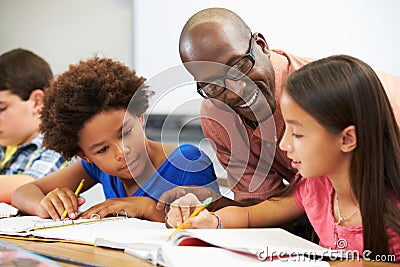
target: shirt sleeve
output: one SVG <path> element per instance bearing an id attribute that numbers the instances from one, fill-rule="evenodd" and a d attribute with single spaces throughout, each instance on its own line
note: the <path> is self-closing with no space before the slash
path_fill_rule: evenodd
<path id="1" fill-rule="evenodd" d="M 219 187 L 216 181 L 216 175 L 214 169 L 213 164 L 205 152 L 201 150 L 195 146 L 191 145 L 182 145 L 179 149 L 183 157 L 179 161 L 185 165 L 177 168 L 181 173 L 181 180 L 180 185 L 193 185 L 204 186 L 212 188 L 215 192 L 219 193 Z M 171 163 L 174 164 L 174 159 L 171 159 Z"/>
<path id="2" fill-rule="evenodd" d="M 52 150 L 48 150 L 44 149 L 43 152 L 39 153 L 24 170 L 21 174 L 31 176 L 37 179 L 41 178 L 55 171 L 72 163 L 75 160 L 68 161 L 60 154 Z"/>
<path id="3" fill-rule="evenodd" d="M 294 199 L 297 205 L 300 209 L 304 211 L 305 209 L 302 199 L 302 194 L 303 196 L 306 189 L 306 185 L 307 179 L 305 178 L 301 178 L 301 179 L 295 187 L 294 192 Z"/>
<path id="4" fill-rule="evenodd" d="M 88 175 L 95 181 L 101 183 L 100 179 L 98 178 L 102 176 L 102 171 L 93 163 L 89 163 L 82 159 L 80 159 L 82 166 Z"/>

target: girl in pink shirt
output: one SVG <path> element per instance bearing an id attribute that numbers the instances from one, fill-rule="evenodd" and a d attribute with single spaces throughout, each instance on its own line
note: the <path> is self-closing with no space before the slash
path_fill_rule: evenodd
<path id="1" fill-rule="evenodd" d="M 214 228 L 263 227 L 278 226 L 296 219 L 306 213 L 320 240 L 320 245 L 328 248 L 354 250 L 373 260 L 382 260 L 388 255 L 394 255 L 396 262 L 400 260 L 400 132 L 387 96 L 379 79 L 373 70 L 365 63 L 358 59 L 344 55 L 338 55 L 315 61 L 296 71 L 289 77 L 280 99 L 281 108 L 286 127 L 280 146 L 287 154 L 293 168 L 298 169 L 298 176 L 290 186 L 277 197 L 249 207 L 225 207 L 213 215 L 204 209 L 197 217 L 188 219 L 191 228 Z M 173 202 L 169 213 L 167 223 L 173 226 L 182 222 L 199 202 L 193 194 L 189 194 Z"/>

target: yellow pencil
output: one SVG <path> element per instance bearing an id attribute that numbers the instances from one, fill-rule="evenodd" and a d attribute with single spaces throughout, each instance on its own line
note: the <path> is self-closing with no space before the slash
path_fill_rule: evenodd
<path id="1" fill-rule="evenodd" d="M 78 196 L 83 186 L 85 179 L 82 179 L 76 190 L 74 194 L 76 195 L 74 196 Z M 65 220 L 64 219 L 67 215 L 67 210 L 65 210 L 62 215 L 61 218 L 61 220 Z"/>
<path id="2" fill-rule="evenodd" d="M 212 197 L 208 197 L 210 198 L 206 198 L 202 204 L 195 210 L 194 211 L 189 217 L 190 218 L 192 218 L 196 216 L 212 202 Z M 184 229 L 184 228 L 186 225 L 186 221 L 185 221 L 179 225 L 169 236 L 167 240 L 167 241 L 170 240 L 173 235 L 178 231 Z"/>

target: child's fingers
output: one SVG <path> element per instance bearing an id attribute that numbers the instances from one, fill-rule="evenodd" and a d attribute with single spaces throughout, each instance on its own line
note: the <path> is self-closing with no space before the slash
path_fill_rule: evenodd
<path id="1" fill-rule="evenodd" d="M 176 227 L 184 221 L 189 218 L 190 215 L 192 211 L 197 207 L 202 204 L 201 203 L 194 194 L 189 193 L 182 197 L 176 200 L 172 203 L 169 211 L 167 215 L 167 223 L 172 227 Z"/>
<path id="2" fill-rule="evenodd" d="M 61 218 L 64 213 L 65 209 L 67 212 L 66 217 L 68 217 L 72 219 L 75 219 L 77 215 L 77 198 L 73 192 L 69 189 L 65 188 L 66 189 L 58 189 L 54 190 L 48 194 L 54 208 L 57 213 L 57 215 L 50 213 L 48 214 L 54 219 L 62 218 Z"/>
<path id="3" fill-rule="evenodd" d="M 53 220 L 59 220 L 60 218 L 60 216 L 54 206 L 50 198 L 47 197 L 43 199 L 42 200 L 40 203 L 41 208 L 42 207 Z"/>
<path id="4" fill-rule="evenodd" d="M 189 226 L 186 226 L 185 224 L 185 228 L 214 228 L 212 227 L 213 221 L 213 217 L 207 210 L 203 210 L 196 216 L 185 221 L 189 223 Z"/>

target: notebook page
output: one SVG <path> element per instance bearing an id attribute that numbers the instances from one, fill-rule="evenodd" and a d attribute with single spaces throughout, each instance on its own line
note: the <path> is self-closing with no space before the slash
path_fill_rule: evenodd
<path id="1" fill-rule="evenodd" d="M 173 238 L 173 242 L 178 245 L 180 237 L 186 235 L 195 237 L 216 246 L 228 249 L 255 255 L 262 250 L 270 254 L 288 253 L 289 254 L 321 253 L 327 250 L 320 246 L 309 241 L 294 235 L 280 228 L 255 228 L 251 229 L 223 229 L 222 231 L 219 229 L 187 229 L 176 233 Z"/>
<path id="2" fill-rule="evenodd" d="M 5 218 L 17 215 L 18 211 L 18 209 L 6 203 L 2 202 L 0 202 L 0 218 Z"/>
<path id="3" fill-rule="evenodd" d="M 97 237 L 109 240 L 113 242 L 127 243 L 131 243 L 135 242 L 140 243 L 164 243 L 170 231 L 166 228 L 164 223 L 154 222 L 133 218 L 122 218 L 124 219 L 112 220 L 101 220 L 98 222 L 91 224 L 77 224 L 66 227 L 59 227 L 40 230 L 32 232 L 33 236 L 54 239 L 59 239 L 94 244 Z"/>

